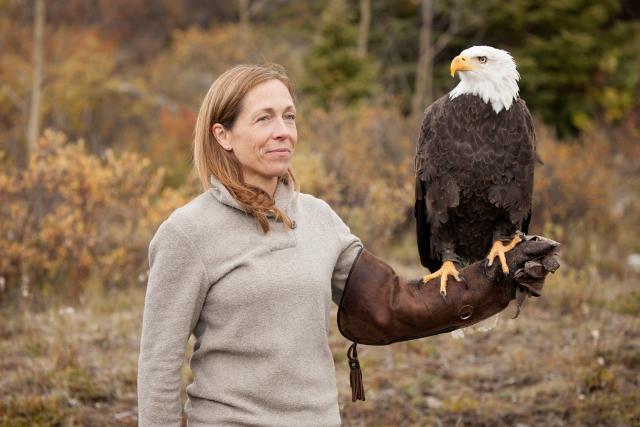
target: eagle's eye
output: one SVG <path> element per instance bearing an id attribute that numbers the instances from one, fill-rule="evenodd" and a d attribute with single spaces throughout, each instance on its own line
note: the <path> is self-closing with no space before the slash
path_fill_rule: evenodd
<path id="1" fill-rule="evenodd" d="M 485 56 L 479 56 L 478 59 L 480 63 L 486 63 L 487 61 L 487 57 Z"/>

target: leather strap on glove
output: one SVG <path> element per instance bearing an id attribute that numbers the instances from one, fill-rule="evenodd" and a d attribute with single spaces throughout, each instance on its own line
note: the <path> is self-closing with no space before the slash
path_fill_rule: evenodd
<path id="1" fill-rule="evenodd" d="M 472 325 L 505 309 L 511 300 L 516 299 L 518 307 L 516 317 L 526 296 L 540 296 L 546 275 L 557 270 L 559 263 L 557 258 L 558 242 L 538 236 L 526 236 L 524 241 L 506 254 L 510 274 L 504 275 L 497 264 L 488 268 L 483 261 L 475 262 L 460 271 L 466 283 L 449 283 L 446 301 L 440 296 L 438 278 L 422 285 L 421 279 L 406 281 L 399 277 L 390 266 L 365 249 L 361 251 L 352 267 L 344 288 L 338 312 L 338 326 L 341 334 L 355 343 L 348 350 L 351 370 L 352 401 L 365 399 L 356 347 L 357 343 L 369 345 L 383 345 L 435 335 Z"/>

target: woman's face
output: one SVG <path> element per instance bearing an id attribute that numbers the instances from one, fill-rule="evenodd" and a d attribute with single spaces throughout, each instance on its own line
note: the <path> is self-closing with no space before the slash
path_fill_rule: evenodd
<path id="1" fill-rule="evenodd" d="M 260 187 L 272 195 L 277 184 L 277 178 L 285 174 L 289 168 L 297 140 L 297 130 L 295 120 L 295 107 L 291 96 L 286 86 L 280 80 L 274 79 L 260 84 L 251 89 L 245 96 L 242 102 L 241 111 L 231 129 L 225 129 L 221 124 L 214 124 L 211 129 L 214 135 L 223 148 L 234 153 L 242 167 L 245 182 Z"/>

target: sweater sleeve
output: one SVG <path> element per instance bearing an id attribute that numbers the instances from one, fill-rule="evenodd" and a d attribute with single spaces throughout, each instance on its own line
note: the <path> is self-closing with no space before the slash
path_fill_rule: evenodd
<path id="1" fill-rule="evenodd" d="M 339 242 L 340 253 L 333 271 L 332 280 L 332 299 L 335 304 L 339 305 L 346 280 L 353 264 L 357 256 L 363 247 L 361 240 L 351 232 L 349 228 L 335 212 L 331 210 L 332 218 Z"/>
<path id="2" fill-rule="evenodd" d="M 145 299 L 138 366 L 138 400 L 139 426 L 181 426 L 182 412 L 180 399 L 181 369 L 184 360 L 186 343 L 197 322 L 206 295 L 207 283 L 206 271 L 195 247 L 185 234 L 173 224 L 165 221 L 159 228 L 149 244 L 149 262 L 150 270 Z"/>

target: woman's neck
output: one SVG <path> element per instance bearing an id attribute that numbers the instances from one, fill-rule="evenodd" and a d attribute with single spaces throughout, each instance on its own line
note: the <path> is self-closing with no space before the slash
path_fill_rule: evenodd
<path id="1" fill-rule="evenodd" d="M 275 194 L 277 187 L 278 181 L 278 177 L 268 178 L 252 175 L 246 174 L 245 179 L 245 183 L 259 188 L 266 192 L 273 199 L 275 198 Z"/>

